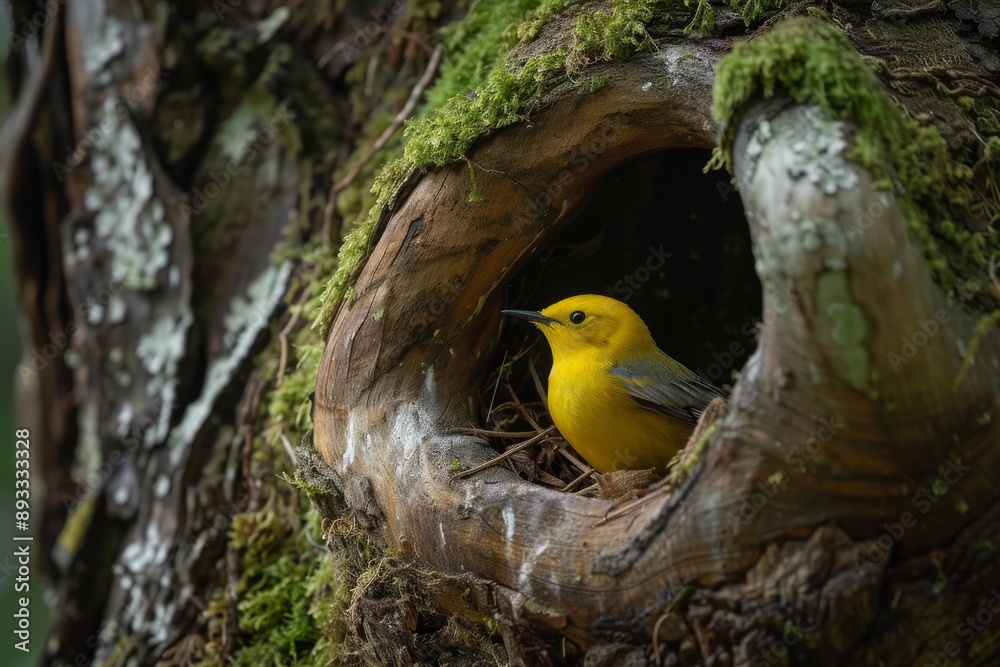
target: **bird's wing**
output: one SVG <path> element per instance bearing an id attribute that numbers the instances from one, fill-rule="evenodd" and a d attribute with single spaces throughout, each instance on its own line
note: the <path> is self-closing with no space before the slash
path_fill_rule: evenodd
<path id="1" fill-rule="evenodd" d="M 723 392 L 678 363 L 668 359 L 675 367 L 669 368 L 658 360 L 634 359 L 615 366 L 611 372 L 639 405 L 662 413 L 687 423 L 696 424 L 701 413 L 712 399 L 726 396 Z"/>

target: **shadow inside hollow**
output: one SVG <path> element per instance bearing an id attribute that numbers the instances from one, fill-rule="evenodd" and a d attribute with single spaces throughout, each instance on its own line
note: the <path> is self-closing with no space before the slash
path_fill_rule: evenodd
<path id="1" fill-rule="evenodd" d="M 607 174 L 580 215 L 550 247 L 524 269 L 510 289 L 511 308 L 540 309 L 563 298 L 582 293 L 602 294 L 624 301 L 644 319 L 661 349 L 718 386 L 729 385 L 756 347 L 756 328 L 761 312 L 761 287 L 754 270 L 751 242 L 740 199 L 725 172 L 701 172 L 710 155 L 709 150 L 679 149 L 652 154 L 624 163 Z M 523 340 L 524 330 L 507 325 L 507 333 L 516 328 L 515 341 Z M 542 365 L 552 363 L 547 351 L 542 356 Z M 538 369 L 543 380 L 548 374 L 548 365 Z M 501 342 L 500 351 L 515 349 Z M 533 389 L 522 387 L 533 398 Z"/>

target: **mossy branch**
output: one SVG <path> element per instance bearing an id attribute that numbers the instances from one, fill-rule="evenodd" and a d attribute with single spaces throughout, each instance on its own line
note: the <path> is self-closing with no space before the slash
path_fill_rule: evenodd
<path id="1" fill-rule="evenodd" d="M 971 207 L 974 201 L 971 169 L 950 156 L 948 145 L 936 129 L 918 124 L 884 92 L 876 75 L 845 35 L 824 19 L 802 17 L 786 20 L 764 35 L 735 47 L 720 63 L 717 73 L 713 111 L 723 124 L 720 142 L 709 167 L 731 169 L 733 141 L 742 115 L 753 99 L 769 99 L 783 94 L 798 103 L 815 105 L 834 118 L 850 121 L 857 129 L 850 158 L 882 179 L 882 188 L 901 198 L 911 235 L 920 247 L 934 278 L 950 294 L 957 293 L 962 274 L 983 275 L 1000 248 L 996 235 L 969 231 L 967 226 L 955 222 L 974 219 Z M 888 164 L 881 156 L 888 152 Z"/>

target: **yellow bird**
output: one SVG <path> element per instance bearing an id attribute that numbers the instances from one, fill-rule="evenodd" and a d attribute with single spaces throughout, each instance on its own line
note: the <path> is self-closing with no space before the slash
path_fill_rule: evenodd
<path id="1" fill-rule="evenodd" d="M 686 444 L 701 413 L 709 402 L 723 393 L 659 349 L 642 319 L 624 303 L 611 298 L 595 295 L 580 295 L 560 301 L 540 311 L 504 310 L 504 314 L 532 321 L 545 336 L 552 350 L 553 362 L 548 384 L 548 407 L 554 423 L 565 438 L 588 463 L 602 473 L 615 470 L 655 468 L 662 472 L 674 454 Z"/>

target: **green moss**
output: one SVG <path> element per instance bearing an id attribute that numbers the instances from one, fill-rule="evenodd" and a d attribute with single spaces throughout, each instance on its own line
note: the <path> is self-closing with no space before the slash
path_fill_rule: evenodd
<path id="1" fill-rule="evenodd" d="M 782 0 L 751 0 L 745 3 L 738 0 L 730 0 L 729 6 L 735 10 L 740 10 L 745 25 L 749 26 L 756 23 L 764 16 L 774 14 L 782 4 Z M 715 27 L 715 11 L 709 0 L 684 0 L 683 4 L 688 7 L 695 7 L 694 15 L 690 22 L 685 29 L 685 35 L 696 29 L 704 33 L 712 33 Z"/>
<path id="2" fill-rule="evenodd" d="M 513 68 L 499 67 L 493 71 L 485 86 L 481 86 L 474 94 L 453 97 L 434 114 L 407 127 L 406 134 L 408 140 L 403 157 L 415 170 L 443 164 L 462 157 L 474 141 L 494 130 L 510 125 L 521 118 L 529 103 L 538 97 L 543 90 L 547 75 L 559 71 L 566 49 L 531 58 L 520 67 Z"/>
<path id="3" fill-rule="evenodd" d="M 318 301 L 319 311 L 313 321 L 313 328 L 318 328 L 321 337 L 325 338 L 332 316 L 341 300 L 345 295 L 355 272 L 367 256 L 378 213 L 387 198 L 379 197 L 373 205 L 368 218 L 348 234 L 340 248 L 336 270 L 320 293 Z"/>
<path id="4" fill-rule="evenodd" d="M 524 605 L 525 610 L 533 615 L 540 616 L 547 616 L 556 617 L 560 615 L 557 611 L 543 604 L 532 598 L 526 598 Z"/>
<path id="5" fill-rule="evenodd" d="M 975 356 L 986 334 L 1000 326 L 1000 310 L 996 310 L 980 318 L 973 330 L 972 338 L 969 341 L 962 365 L 952 387 L 957 388 L 967 374 L 975 358 Z"/>
<path id="6" fill-rule="evenodd" d="M 704 33 L 710 33 L 714 27 L 715 21 L 715 14 L 714 9 L 709 2 L 709 0 L 698 0 L 696 7 L 695 14 L 685 29 L 685 34 L 689 34 L 691 31 L 696 29 Z"/>
<path id="7" fill-rule="evenodd" d="M 310 496 L 318 496 L 327 493 L 328 489 L 312 484 L 300 476 L 297 472 L 290 474 L 286 473 L 280 473 L 279 476 L 284 481 Z"/>
<path id="8" fill-rule="evenodd" d="M 959 285 L 957 266 L 980 273 L 1000 247 L 995 235 L 976 234 L 951 221 L 970 218 L 970 205 L 975 199 L 970 168 L 950 158 L 946 142 L 935 129 L 918 125 L 884 93 L 875 75 L 844 35 L 826 21 L 813 18 L 795 18 L 780 23 L 771 31 L 747 43 L 736 46 L 718 65 L 713 111 L 722 123 L 722 136 L 711 166 L 731 166 L 733 141 L 741 115 L 752 100 L 783 94 L 802 104 L 814 104 L 835 118 L 851 121 L 856 128 L 850 158 L 882 179 L 886 190 L 894 190 L 890 183 L 902 183 L 900 201 L 911 235 L 922 250 L 931 273 L 950 295 Z M 884 154 L 891 159 L 886 166 Z"/>
<path id="9" fill-rule="evenodd" d="M 654 2 L 622 2 L 612 6 L 611 12 L 582 12 L 577 19 L 575 30 L 576 43 L 573 54 L 584 64 L 593 60 L 604 61 L 615 59 L 626 59 L 639 52 L 647 50 L 652 47 L 652 41 L 646 30 L 646 24 L 652 19 Z"/>
<path id="10" fill-rule="evenodd" d="M 766 15 L 776 12 L 783 5 L 782 0 L 751 0 L 744 2 L 739 2 L 739 0 L 731 0 L 730 5 L 733 9 L 742 9 L 741 15 L 744 21 L 745 25 L 750 26 Z"/>
<path id="11" fill-rule="evenodd" d="M 877 135 L 894 145 L 903 143 L 908 138 L 908 130 L 899 112 L 879 87 L 878 81 L 845 36 L 834 28 L 815 19 L 795 18 L 782 22 L 769 32 L 747 43 L 737 45 L 719 64 L 714 92 L 713 112 L 723 123 L 722 139 L 715 158 L 731 168 L 731 147 L 741 114 L 746 104 L 758 96 L 768 99 L 783 91 L 797 102 L 815 104 L 834 117 L 851 119 L 858 125 L 868 145 L 877 145 Z M 865 156 L 871 161 L 877 158 L 877 153 Z"/>
<path id="12" fill-rule="evenodd" d="M 535 40 L 544 26 L 555 16 L 560 13 L 570 5 L 569 0 L 543 0 L 525 21 L 511 29 L 507 29 L 508 43 L 512 35 L 520 43 L 528 43 Z"/>
<path id="13" fill-rule="evenodd" d="M 229 543 L 240 550 L 241 572 L 237 588 L 237 622 L 243 644 L 232 658 L 236 665 L 326 665 L 334 657 L 345 628 L 342 620 L 348 601 L 334 561 L 326 553 L 313 550 L 305 540 L 303 527 L 269 509 L 234 516 Z M 204 614 L 217 623 L 224 623 L 229 610 L 227 587 L 221 587 Z M 204 665 L 221 664 L 210 644 Z M 306 521 L 315 531 L 318 521 L 315 512 L 308 512 Z"/>
<path id="14" fill-rule="evenodd" d="M 319 637 L 319 631 L 309 611 L 311 601 L 303 584 L 310 572 L 311 564 L 298 555 L 285 554 L 263 567 L 238 605 L 240 630 L 254 638 L 259 638 L 263 640 L 252 643 L 250 648 L 237 654 L 237 664 L 255 665 L 272 664 L 272 660 L 265 661 L 241 659 L 250 651 L 264 647 L 277 658 L 291 657 L 296 660 L 305 646 L 314 644 Z"/>
<path id="15" fill-rule="evenodd" d="M 358 269 L 368 254 L 383 205 L 404 180 L 412 174 L 462 158 L 474 141 L 522 119 L 534 103 L 545 93 L 566 80 L 566 69 L 610 58 L 626 58 L 652 45 L 644 26 L 651 19 L 657 0 L 639 0 L 614 4 L 611 11 L 578 17 L 571 41 L 514 63 L 505 52 L 514 40 L 527 41 L 536 37 L 544 24 L 568 5 L 565 1 L 503 3 L 496 0 L 478 0 L 462 23 L 448 30 L 444 39 L 455 48 L 442 66 L 442 76 L 429 95 L 422 117 L 405 128 L 406 145 L 402 157 L 385 165 L 371 187 L 375 198 L 366 218 L 346 236 L 340 251 L 338 268 L 325 287 L 314 324 L 325 335 L 334 311 L 345 296 Z M 519 23 L 534 6 L 535 12 L 524 23 Z M 474 199 L 476 191 L 473 179 L 471 191 Z"/>
<path id="16" fill-rule="evenodd" d="M 720 422 L 716 421 L 706 428 L 693 446 L 680 451 L 670 463 L 668 476 L 670 485 L 675 487 L 683 482 L 701 459 L 709 441 Z"/>
<path id="17" fill-rule="evenodd" d="M 504 36 L 508 28 L 525 20 L 540 5 L 540 0 L 478 0 L 471 7 L 465 19 L 441 30 L 441 38 L 449 57 L 442 63 L 439 76 L 433 89 L 429 92 L 422 117 L 426 117 L 430 111 L 442 107 L 452 96 L 466 94 L 476 89 L 497 66 L 504 56 L 509 38 Z"/>
<path id="18" fill-rule="evenodd" d="M 991 162 L 996 161 L 1000 158 L 1000 137 L 996 136 L 992 136 L 987 139 L 984 152 L 984 156 Z"/>
<path id="19" fill-rule="evenodd" d="M 581 81 L 577 88 L 578 93 L 585 95 L 592 94 L 606 87 L 609 83 L 608 78 L 601 76 L 592 76 Z"/>

